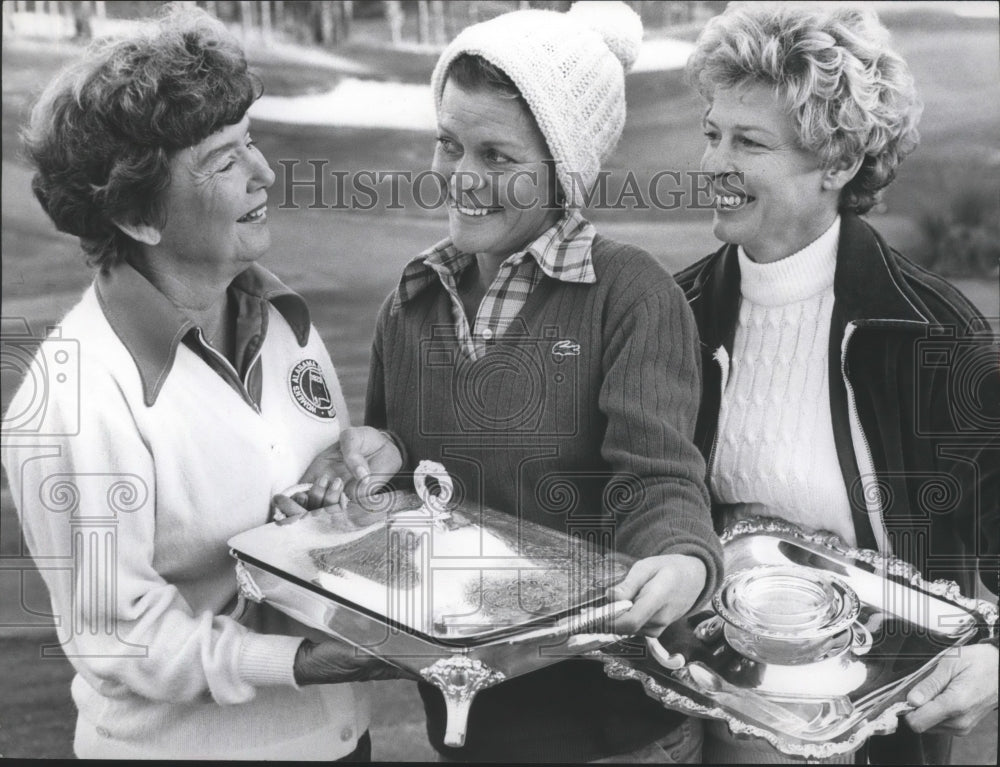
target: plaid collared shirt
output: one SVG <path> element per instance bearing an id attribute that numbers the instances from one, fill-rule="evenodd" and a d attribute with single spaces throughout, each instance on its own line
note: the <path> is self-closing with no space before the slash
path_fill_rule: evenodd
<path id="1" fill-rule="evenodd" d="M 487 345 L 503 335 L 544 275 L 564 282 L 593 283 L 597 281 L 592 258 L 592 246 L 597 230 L 576 210 L 572 210 L 530 244 L 523 250 L 513 254 L 502 262 L 478 309 L 471 328 L 466 316 L 457 286 L 462 273 L 475 262 L 475 254 L 459 252 L 448 238 L 420 254 L 405 267 L 397 289 L 396 308 L 411 299 L 438 279 L 449 294 L 460 346 L 471 359 L 478 359 L 484 354 Z"/>

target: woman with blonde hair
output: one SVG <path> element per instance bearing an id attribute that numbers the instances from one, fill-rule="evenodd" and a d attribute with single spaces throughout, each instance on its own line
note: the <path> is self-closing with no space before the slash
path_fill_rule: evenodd
<path id="1" fill-rule="evenodd" d="M 782 518 L 807 529 L 833 531 L 848 545 L 875 549 L 913 563 L 927 579 L 950 578 L 973 595 L 977 558 L 998 553 L 1000 463 L 996 459 L 1000 374 L 985 319 L 956 288 L 896 253 L 861 215 L 872 209 L 904 158 L 917 146 L 920 105 L 906 62 L 890 47 L 889 34 L 870 9 L 771 4 L 734 4 L 707 24 L 686 67 L 691 82 L 705 100 L 703 171 L 710 174 L 715 193 L 713 231 L 724 247 L 677 275 L 698 320 L 705 378 L 695 441 L 705 457 L 717 530 L 740 515 L 757 514 Z M 998 656 L 994 626 L 991 638 L 948 657 L 908 694 L 912 706 L 895 737 L 872 743 L 872 761 L 933 762 L 947 760 L 951 734 L 964 734 L 997 703 Z M 705 759 L 711 762 L 778 761 L 782 756 L 762 742 L 737 741 L 714 723 L 706 728 Z M 961 492 L 930 514 L 921 490 L 928 477 L 952 476 Z M 969 417 L 959 418 L 950 402 L 960 369 L 982 372 L 959 384 L 970 386 Z M 947 338 L 947 364 L 929 364 L 920 348 L 936 338 Z M 996 569 L 981 572 L 995 593 Z"/>

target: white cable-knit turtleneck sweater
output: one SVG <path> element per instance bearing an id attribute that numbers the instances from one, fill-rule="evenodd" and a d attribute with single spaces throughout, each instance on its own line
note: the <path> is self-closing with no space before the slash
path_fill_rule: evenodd
<path id="1" fill-rule="evenodd" d="M 716 447 L 710 471 L 710 490 L 715 504 L 749 504 L 733 511 L 734 515 L 758 514 L 779 517 L 810 530 L 830 530 L 852 546 L 856 541 L 850 506 L 835 447 L 830 408 L 828 369 L 828 346 L 834 296 L 833 287 L 840 227 L 839 216 L 825 233 L 799 252 L 774 263 L 755 263 L 740 246 L 738 253 L 741 275 L 741 302 L 729 373 L 722 396 Z"/>

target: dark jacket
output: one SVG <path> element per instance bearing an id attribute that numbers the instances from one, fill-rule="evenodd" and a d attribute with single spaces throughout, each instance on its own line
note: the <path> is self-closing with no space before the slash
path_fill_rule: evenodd
<path id="1" fill-rule="evenodd" d="M 886 550 L 917 567 L 927 580 L 942 578 L 957 581 L 965 595 L 974 595 L 977 568 L 987 588 L 997 593 L 1000 529 L 1000 355 L 988 322 L 956 288 L 893 251 L 868 223 L 847 213 L 842 218 L 834 285 L 834 304 L 829 345 L 829 385 L 835 443 L 851 506 L 859 547 Z M 709 464 L 715 443 L 721 397 L 735 335 L 740 299 L 740 274 L 736 245 L 728 245 L 676 275 L 694 311 L 702 342 L 703 395 L 694 438 Z"/>

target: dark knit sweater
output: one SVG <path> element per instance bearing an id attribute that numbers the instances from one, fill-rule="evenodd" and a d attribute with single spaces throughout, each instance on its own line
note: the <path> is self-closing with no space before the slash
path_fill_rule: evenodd
<path id="1" fill-rule="evenodd" d="M 379 314 L 371 360 L 366 423 L 391 430 L 402 442 L 411 461 L 433 459 L 446 465 L 460 496 L 560 530 L 592 535 L 637 558 L 675 552 L 698 556 L 709 574 L 701 599 L 711 595 L 721 575 L 721 547 L 711 525 L 703 459 L 692 442 L 700 382 L 700 356 L 692 313 L 675 281 L 644 251 L 597 237 L 593 250 L 596 284 L 565 283 L 545 276 L 505 334 L 476 362 L 460 355 L 449 296 L 437 281 L 401 305 L 392 293 Z M 438 689 L 422 684 L 431 742 L 438 750 L 463 760 L 520 761 L 584 761 L 634 750 L 666 734 L 680 719 L 646 696 L 638 683 L 611 681 L 593 660 L 565 661 L 478 693 L 471 711 L 466 744 L 461 750 L 443 747 L 444 704 Z"/>

